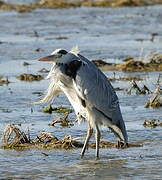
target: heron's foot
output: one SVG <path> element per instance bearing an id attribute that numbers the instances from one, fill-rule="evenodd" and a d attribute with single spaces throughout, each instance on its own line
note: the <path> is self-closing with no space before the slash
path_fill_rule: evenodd
<path id="1" fill-rule="evenodd" d="M 125 149 L 123 148 L 128 148 L 128 143 L 124 143 L 123 141 L 117 141 L 116 147 L 118 148 Z"/>
<path id="2" fill-rule="evenodd" d="M 81 155 L 81 159 L 83 159 L 84 155 L 85 154 L 81 152 L 80 157 Z"/>
<path id="3" fill-rule="evenodd" d="M 99 156 L 96 156 L 95 160 L 97 160 L 95 161 L 99 160 Z"/>

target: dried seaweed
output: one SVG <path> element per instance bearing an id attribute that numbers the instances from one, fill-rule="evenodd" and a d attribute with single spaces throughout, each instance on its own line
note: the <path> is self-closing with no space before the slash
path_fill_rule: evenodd
<path id="1" fill-rule="evenodd" d="M 151 92 L 147 86 L 145 85 L 144 84 L 142 88 L 140 88 L 136 82 L 136 81 L 133 80 L 129 88 L 127 90 L 128 95 L 129 94 L 133 94 L 135 90 L 135 94 L 137 95 L 142 94 L 150 94 Z"/>
<path id="2" fill-rule="evenodd" d="M 157 108 L 162 107 L 162 95 L 157 94 L 153 94 L 153 95 L 148 101 L 145 105 L 146 108 L 152 107 L 153 108 Z"/>
<path id="3" fill-rule="evenodd" d="M 9 78 L 5 78 L 1 76 L 0 77 L 0 85 L 9 84 L 11 82 L 7 79 Z"/>
<path id="4" fill-rule="evenodd" d="M 3 139 L 3 144 L 0 148 L 7 149 L 14 149 L 21 150 L 29 148 L 48 149 L 67 149 L 65 150 L 76 148 L 81 148 L 83 147 L 83 143 L 72 138 L 71 135 L 66 135 L 63 139 L 59 139 L 51 134 L 46 132 L 43 132 L 38 135 L 34 140 L 30 139 L 29 130 L 27 134 L 14 125 L 7 125 L 4 130 Z M 105 141 L 101 141 L 100 144 L 100 148 L 119 148 L 116 143 Z M 143 145 L 139 144 L 129 144 L 128 147 L 140 147 Z M 92 148 L 96 148 L 96 147 L 95 143 L 89 143 L 89 147 Z M 122 148 L 128 148 L 126 147 L 119 147 Z"/>
<path id="5" fill-rule="evenodd" d="M 50 113 L 51 114 L 52 112 L 61 113 L 70 113 L 74 111 L 71 109 L 69 109 L 65 107 L 61 106 L 54 108 L 53 109 L 52 105 L 51 105 L 44 107 L 41 111 L 46 113 Z"/>
<path id="6" fill-rule="evenodd" d="M 142 58 L 141 60 L 139 60 L 131 59 L 127 61 L 122 64 L 117 64 L 116 66 L 116 70 L 126 72 L 140 72 L 151 71 L 149 72 L 154 71 L 161 71 L 162 69 L 162 64 L 159 58 L 160 57 L 162 56 L 160 55 L 156 56 L 155 58 L 155 56 L 151 57 L 151 59 L 147 62 L 143 62 Z M 157 62 L 159 63 L 154 63 Z"/>
<path id="7" fill-rule="evenodd" d="M 49 73 L 49 70 L 48 70 L 44 68 L 41 69 L 37 71 L 43 73 Z"/>
<path id="8" fill-rule="evenodd" d="M 28 135 L 19 129 L 19 128 L 12 124 L 10 124 L 5 127 L 2 139 L 3 143 L 7 145 L 5 146 L 9 146 L 7 147 L 10 148 L 17 146 L 19 144 L 31 143 L 30 142 L 30 137 L 28 133 Z"/>
<path id="9" fill-rule="evenodd" d="M 97 1 L 89 0 L 78 0 L 80 1 L 62 0 L 56 1 L 50 0 L 40 0 L 40 1 L 32 3 L 26 4 L 16 4 L 4 2 L 0 1 L 0 9 L 3 10 L 15 10 L 21 13 L 30 12 L 35 9 L 38 8 L 72 8 L 84 6 L 97 7 L 110 7 L 135 6 L 144 6 L 158 4 L 162 4 L 162 0 L 153 0 L 149 1 L 143 0 L 105 0 L 95 0 Z"/>
<path id="10" fill-rule="evenodd" d="M 22 74 L 16 77 L 16 78 L 23 81 L 30 81 L 28 82 L 35 81 L 39 81 L 43 79 L 44 79 L 44 77 L 40 75 L 26 74 Z"/>
<path id="11" fill-rule="evenodd" d="M 23 62 L 24 63 L 21 65 L 26 66 L 32 65 L 31 64 L 27 62 Z"/>
<path id="12" fill-rule="evenodd" d="M 162 88 L 161 84 L 162 86 L 161 76 L 162 74 L 159 74 L 156 84 L 155 83 L 156 88 L 153 93 L 149 100 L 148 101 L 145 105 L 146 108 L 152 107 L 153 108 L 157 108 L 162 107 Z"/>
<path id="13" fill-rule="evenodd" d="M 155 54 L 148 58 L 146 62 L 144 62 L 143 58 L 141 58 L 137 60 L 132 57 L 126 57 L 123 61 L 125 62 L 121 64 L 109 63 L 108 63 L 104 61 L 99 59 L 100 60 L 92 60 L 93 63 L 102 70 L 105 71 L 110 70 L 126 72 L 143 72 L 148 71 L 146 72 L 158 71 L 162 71 L 162 55 L 160 54 Z"/>
<path id="14" fill-rule="evenodd" d="M 51 126 L 55 126 L 55 124 L 59 123 L 61 127 L 69 127 L 74 126 L 73 122 L 72 124 L 71 121 L 68 120 L 69 112 L 65 112 L 64 115 L 54 120 L 50 123 L 47 125 Z"/>
<path id="15" fill-rule="evenodd" d="M 129 77 L 121 77 L 115 78 L 117 77 L 109 78 L 107 79 L 110 81 L 140 81 L 143 79 L 137 76 L 131 76 Z"/>
<path id="16" fill-rule="evenodd" d="M 150 120 L 145 120 L 143 124 L 143 126 L 148 127 L 152 127 L 153 128 L 157 127 L 162 126 L 162 122 L 159 122 L 161 121 L 156 119 L 152 119 Z"/>

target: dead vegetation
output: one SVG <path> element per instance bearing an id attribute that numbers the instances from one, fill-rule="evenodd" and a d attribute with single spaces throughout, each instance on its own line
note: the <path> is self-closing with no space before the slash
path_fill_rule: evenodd
<path id="1" fill-rule="evenodd" d="M 31 64 L 27 62 L 23 62 L 24 63 L 21 65 L 26 66 L 32 65 Z"/>
<path id="2" fill-rule="evenodd" d="M 44 79 L 44 77 L 40 75 L 28 74 L 22 74 L 16 77 L 16 78 L 23 81 L 30 81 L 28 82 L 35 81 L 39 81 L 43 79 Z"/>
<path id="3" fill-rule="evenodd" d="M 145 120 L 143 124 L 143 126 L 148 127 L 149 127 L 153 128 L 162 126 L 162 122 L 159 122 L 161 121 L 156 119 L 153 119 L 149 120 Z"/>
<path id="4" fill-rule="evenodd" d="M 112 63 L 108 63 L 100 59 L 96 60 L 92 60 L 93 63 L 99 68 L 104 71 L 111 70 L 116 70 L 116 64 Z"/>
<path id="5" fill-rule="evenodd" d="M 160 64 L 152 62 L 144 62 L 140 60 L 133 60 L 135 59 L 131 60 L 133 59 L 129 60 L 125 62 L 122 64 L 117 64 L 116 66 L 116 70 L 126 72 L 140 72 L 151 71 L 149 72 L 154 71 L 161 71 L 162 69 L 162 63 Z"/>
<path id="6" fill-rule="evenodd" d="M 43 73 L 49 73 L 49 70 L 48 70 L 44 68 L 43 68 L 39 70 L 38 71 L 38 72 Z"/>
<path id="7" fill-rule="evenodd" d="M 112 70 L 126 72 L 147 72 L 158 71 L 162 71 L 162 55 L 160 54 L 154 54 L 146 61 L 145 62 L 143 58 L 141 58 L 137 60 L 130 56 L 125 58 L 123 61 L 125 62 L 121 64 L 108 63 L 102 60 L 93 60 L 92 62 L 103 71 Z"/>
<path id="8" fill-rule="evenodd" d="M 14 125 L 10 124 L 6 126 L 4 130 L 3 137 L 3 139 L 2 139 L 5 144 L 10 148 L 11 148 L 17 145 L 18 144 L 22 144 L 31 142 L 30 141 L 30 137 L 27 135 L 17 127 Z"/>
<path id="9" fill-rule="evenodd" d="M 3 136 L 2 138 L 3 144 L 4 145 L 0 146 L 1 149 L 12 149 L 21 150 L 29 148 L 48 149 L 66 149 L 66 150 L 75 148 L 79 148 L 83 147 L 83 143 L 74 139 L 69 135 L 64 137 L 63 139 L 59 139 L 51 134 L 46 132 L 43 132 L 38 135 L 35 139 L 31 139 L 29 134 L 30 134 L 29 130 L 27 134 L 14 125 L 7 125 L 4 130 Z M 101 141 L 100 144 L 100 148 L 127 148 L 125 147 L 118 147 L 118 144 L 116 143 L 105 141 Z M 128 147 L 140 147 L 143 145 L 139 144 L 129 144 Z M 89 143 L 89 147 L 91 148 L 95 148 L 96 147 L 95 143 Z"/>
<path id="10" fill-rule="evenodd" d="M 130 94 L 140 95 L 141 94 L 150 94 L 151 92 L 147 86 L 145 85 L 144 84 L 141 88 L 136 82 L 136 81 L 133 80 L 130 86 L 127 90 L 127 93 Z"/>
<path id="11" fill-rule="evenodd" d="M 114 77 L 110 78 L 107 79 L 110 81 L 140 81 L 143 79 L 138 76 L 121 77 L 116 77 L 114 74 Z"/>
<path id="12" fill-rule="evenodd" d="M 161 78 L 162 74 L 159 74 L 159 76 L 157 80 L 156 87 L 156 88 L 152 95 L 148 101 L 145 105 L 146 108 L 152 107 L 153 108 L 157 108 L 162 107 L 162 83 Z"/>
<path id="13" fill-rule="evenodd" d="M 162 95 L 157 94 L 153 94 L 153 95 L 148 101 L 145 105 L 146 108 L 152 107 L 153 108 L 157 108 L 162 107 Z"/>
<path id="14" fill-rule="evenodd" d="M 70 127 L 75 125 L 70 121 L 69 122 L 68 117 L 70 112 L 65 112 L 64 115 L 54 120 L 50 123 L 47 125 L 56 127 L 56 123 L 57 125 L 59 123 L 61 127 Z"/>
<path id="15" fill-rule="evenodd" d="M 3 10 L 15 10 L 21 13 L 30 12 L 35 9 L 38 8 L 74 8 L 83 6 L 94 7 L 114 7 L 131 6 L 145 6 L 157 4 L 162 4 L 162 0 L 152 0 L 148 1 L 144 0 L 106 0 L 95 0 L 97 1 L 89 0 L 80 0 L 76 1 L 68 0 L 61 0 L 57 1 L 51 0 L 40 0 L 40 1 L 32 3 L 26 4 L 17 4 L 9 3 L 2 1 L 0 1 L 0 9 Z"/>
<path id="16" fill-rule="evenodd" d="M 61 106 L 54 108 L 53 109 L 52 105 L 51 105 L 44 107 L 41 111 L 45 113 L 50 113 L 51 115 L 52 112 L 61 113 L 70 113 L 74 111 L 71 109 L 69 109 L 65 107 Z"/>
<path id="17" fill-rule="evenodd" d="M 7 79 L 9 78 L 5 78 L 1 76 L 0 77 L 0 86 L 5 84 L 9 84 L 11 82 Z"/>

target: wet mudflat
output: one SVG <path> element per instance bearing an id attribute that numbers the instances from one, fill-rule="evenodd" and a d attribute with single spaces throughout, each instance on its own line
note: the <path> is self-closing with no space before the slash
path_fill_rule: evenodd
<path id="1" fill-rule="evenodd" d="M 109 63 L 121 63 L 124 58 L 128 56 L 132 56 L 136 58 L 144 57 L 146 60 L 153 52 L 162 53 L 161 49 L 162 45 L 162 36 L 161 32 L 162 26 L 162 6 L 150 6 L 152 7 L 116 8 L 87 8 L 85 7 L 72 9 L 37 9 L 30 13 L 21 14 L 14 11 L 0 11 L 0 76 L 7 78 L 10 83 L 0 84 L 0 135 L 2 135 L 4 127 L 9 123 L 18 125 L 24 130 L 30 129 L 30 136 L 34 137 L 43 131 L 48 132 L 61 139 L 66 135 L 70 135 L 78 140 L 83 142 L 86 134 L 86 123 L 78 124 L 74 122 L 74 126 L 68 127 L 52 127 L 47 125 L 53 120 L 61 116 L 63 114 L 56 113 L 48 114 L 40 111 L 44 106 L 38 106 L 30 104 L 40 98 L 39 94 L 43 94 L 48 86 L 48 81 L 46 80 L 28 82 L 19 80 L 16 77 L 22 74 L 30 74 L 46 76 L 48 74 L 37 72 L 43 68 L 50 69 L 50 64 L 42 63 L 38 62 L 37 59 L 52 52 L 54 49 L 62 47 L 68 49 L 75 45 L 79 45 L 82 54 L 93 60 L 97 59 L 101 59 Z M 0 150 L 0 179 L 7 179 L 103 179 L 162 179 L 161 168 L 162 170 L 162 147 L 161 143 L 162 135 L 162 127 L 151 128 L 142 126 L 145 120 L 155 119 L 162 120 L 162 108 L 146 108 L 144 107 L 151 95 L 147 94 L 136 95 L 136 94 L 128 94 L 123 90 L 117 92 L 120 101 L 122 113 L 126 123 L 130 142 L 144 145 L 141 147 L 134 147 L 126 149 L 107 148 L 100 151 L 100 160 L 96 161 L 94 157 L 95 150 L 90 148 L 86 153 L 84 159 L 80 159 L 80 148 L 69 150 L 49 150 L 27 149 L 23 151 L 11 150 Z M 137 76 L 142 79 L 136 83 L 142 87 L 144 83 L 151 91 L 155 91 L 155 85 L 158 79 L 160 72 L 141 72 L 127 73 L 115 71 L 115 78 Z M 63 94 L 61 95 L 52 102 L 54 107 L 62 106 L 71 109 L 70 104 Z M 106 140 L 114 142 L 116 140 L 111 132 L 105 128 L 102 128 L 102 140 Z M 112 81 L 113 87 L 118 88 L 127 89 L 131 83 L 130 81 L 118 81 Z M 114 71 L 104 71 L 109 78 L 114 78 Z M 70 112 L 69 119 L 75 121 L 75 114 Z M 30 63 L 24 66 L 24 62 Z M 94 142 L 94 138 L 90 141 Z"/>

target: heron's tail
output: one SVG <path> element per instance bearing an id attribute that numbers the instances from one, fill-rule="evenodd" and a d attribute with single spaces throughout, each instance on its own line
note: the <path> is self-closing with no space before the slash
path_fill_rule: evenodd
<path id="1" fill-rule="evenodd" d="M 120 107 L 119 107 L 115 110 L 116 111 L 112 113 L 112 126 L 110 127 L 116 136 L 122 141 L 126 144 L 128 143 L 128 137 L 125 124 L 120 110 Z"/>
<path id="2" fill-rule="evenodd" d="M 120 141 L 124 142 L 124 144 L 127 144 L 128 142 L 128 138 L 126 130 L 125 123 L 124 123 L 120 109 L 119 105 L 118 107 L 117 105 L 116 108 L 112 111 L 106 113 L 108 114 L 107 115 L 100 111 L 98 109 L 94 108 L 91 115 L 93 117 L 91 118 L 96 120 L 95 123 L 103 125 L 111 129 L 115 135 L 116 136 L 120 139 Z M 106 116 L 108 115 L 109 113 L 109 116 Z M 93 123 L 93 120 L 92 121 Z"/>

